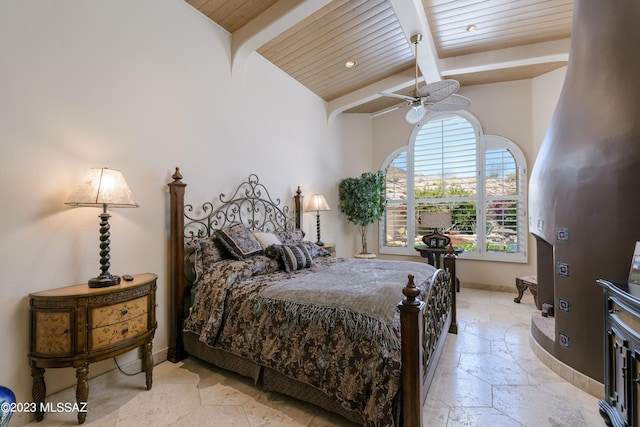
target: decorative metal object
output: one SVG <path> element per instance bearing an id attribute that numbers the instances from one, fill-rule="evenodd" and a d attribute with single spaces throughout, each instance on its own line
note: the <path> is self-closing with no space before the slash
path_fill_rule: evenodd
<path id="1" fill-rule="evenodd" d="M 188 221 L 184 225 L 186 241 L 211 236 L 215 230 L 239 223 L 243 224 L 253 231 L 269 232 L 295 229 L 295 218 L 291 215 L 289 206 L 280 207 L 281 199 L 272 199 L 264 184 L 260 184 L 258 175 L 251 174 L 245 182 L 241 183 L 229 197 L 223 193 L 218 197 L 222 205 L 216 208 L 212 202 L 205 202 L 197 212 L 191 204 L 185 205 L 185 217 Z M 198 212 L 202 212 L 202 216 L 196 216 Z"/>
<path id="2" fill-rule="evenodd" d="M 437 345 L 439 339 L 442 333 L 447 333 L 447 331 L 443 331 L 447 318 L 448 312 L 452 305 L 452 287 L 450 274 L 440 269 L 435 275 L 424 299 L 426 306 L 423 311 L 423 322 L 424 326 L 422 343 L 423 347 L 423 360 L 424 372 L 428 372 L 428 368 L 431 363 L 435 363 L 432 357 Z"/>

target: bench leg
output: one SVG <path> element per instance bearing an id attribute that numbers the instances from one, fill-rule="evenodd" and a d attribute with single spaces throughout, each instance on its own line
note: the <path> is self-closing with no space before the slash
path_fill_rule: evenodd
<path id="1" fill-rule="evenodd" d="M 538 310 L 542 310 L 542 307 L 538 300 L 537 287 L 535 286 L 530 286 L 529 289 L 534 299 L 534 301 L 535 305 Z"/>
<path id="2" fill-rule="evenodd" d="M 518 291 L 518 295 L 514 300 L 515 303 L 520 303 L 523 296 L 524 290 L 528 287 L 522 281 L 518 280 L 516 280 L 516 287 Z"/>

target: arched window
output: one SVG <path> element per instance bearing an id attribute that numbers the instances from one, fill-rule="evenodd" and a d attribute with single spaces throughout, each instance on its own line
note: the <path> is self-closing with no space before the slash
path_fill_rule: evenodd
<path id="1" fill-rule="evenodd" d="M 385 216 L 380 223 L 380 253 L 417 255 L 415 247 L 423 244 L 420 237 L 435 228 L 451 237 L 454 246 L 464 248 L 461 258 L 526 262 L 527 258 L 526 185 L 527 181 L 525 159 L 519 148 L 510 140 L 496 135 L 484 135 L 477 119 L 467 112 L 452 113 L 431 113 L 412 133 L 409 145 L 394 152 L 385 160 L 387 202 Z"/>

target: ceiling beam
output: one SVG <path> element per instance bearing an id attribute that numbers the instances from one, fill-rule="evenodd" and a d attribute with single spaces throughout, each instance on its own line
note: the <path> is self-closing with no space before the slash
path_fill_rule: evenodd
<path id="1" fill-rule="evenodd" d="M 439 61 L 439 67 L 443 76 L 455 75 L 478 72 L 545 63 L 554 62 L 568 61 L 570 42 L 570 38 L 562 40 L 538 43 L 524 46 L 514 47 L 443 59 Z"/>
<path id="2" fill-rule="evenodd" d="M 267 42 L 331 2 L 333 0 L 280 0 L 271 7 L 239 29 L 232 34 L 231 49 L 231 65 L 233 69 L 237 63 L 242 62 L 251 54 Z"/>
<path id="3" fill-rule="evenodd" d="M 366 102 L 370 101 L 379 97 L 379 92 L 392 92 L 401 89 L 414 82 L 414 70 L 407 70 L 379 81 L 343 96 L 335 99 L 327 103 L 327 116 L 329 123 L 342 112 Z"/>
<path id="4" fill-rule="evenodd" d="M 501 69 L 552 62 L 568 61 L 570 38 L 557 41 L 545 42 L 531 45 L 509 48 L 439 60 L 439 67 L 444 77 L 454 75 Z M 329 121 L 342 112 L 354 107 L 372 100 L 378 97 L 380 92 L 393 92 L 403 88 L 412 83 L 414 78 L 413 70 L 408 70 L 380 81 L 327 103 L 327 113 Z"/>
<path id="5" fill-rule="evenodd" d="M 409 43 L 411 43 L 411 37 L 417 34 L 421 34 L 423 38 L 419 49 L 418 66 L 426 82 L 430 83 L 442 80 L 439 68 L 437 49 L 436 49 L 432 34 L 425 10 L 421 0 L 389 0 L 404 33 Z"/>

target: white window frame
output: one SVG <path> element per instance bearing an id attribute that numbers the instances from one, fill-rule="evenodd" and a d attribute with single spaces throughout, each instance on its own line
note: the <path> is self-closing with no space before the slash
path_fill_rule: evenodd
<path id="1" fill-rule="evenodd" d="M 485 165 L 486 151 L 490 149 L 501 148 L 508 150 L 513 156 L 517 166 L 518 195 L 516 197 L 520 211 L 518 218 L 518 251 L 514 253 L 491 251 L 486 251 L 486 227 L 478 227 L 477 240 L 477 251 L 471 252 L 464 252 L 459 255 L 459 259 L 470 259 L 524 263 L 528 262 L 527 246 L 528 242 L 527 199 L 527 169 L 525 156 L 518 146 L 512 141 L 507 138 L 496 135 L 484 135 L 479 121 L 470 113 L 466 111 L 460 111 L 453 114 L 464 117 L 473 127 L 476 135 L 477 145 L 477 154 L 476 163 L 478 175 L 478 181 L 476 189 L 476 218 L 477 224 L 486 224 L 486 209 L 487 201 L 485 184 L 487 171 Z M 415 218 L 414 187 L 414 146 L 417 135 L 424 124 L 443 116 L 450 116 L 452 113 L 428 113 L 425 117 L 414 129 L 409 138 L 409 144 L 396 150 L 387 157 L 383 163 L 382 170 L 386 169 L 401 153 L 406 152 L 407 162 L 407 218 Z M 385 219 L 379 222 L 379 254 L 420 256 L 414 245 L 415 227 L 415 221 L 407 221 L 407 245 L 402 247 L 384 247 Z"/>

